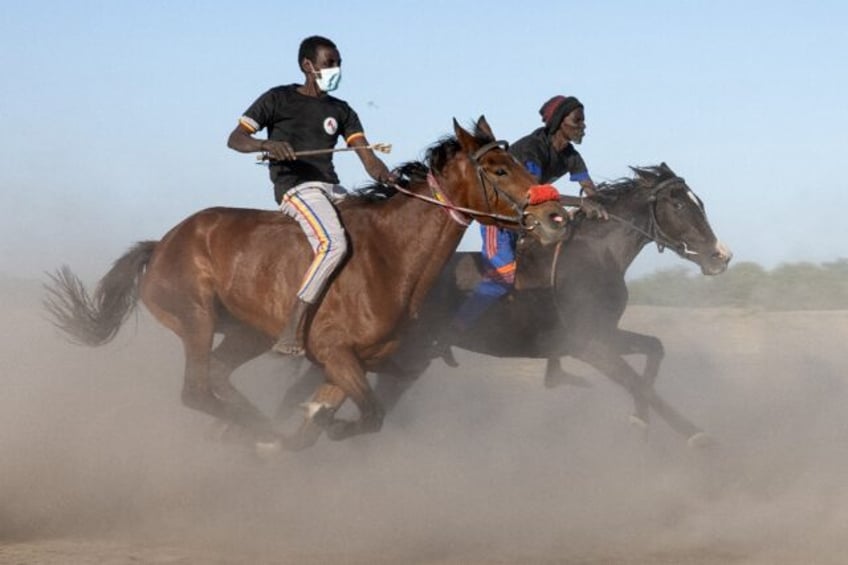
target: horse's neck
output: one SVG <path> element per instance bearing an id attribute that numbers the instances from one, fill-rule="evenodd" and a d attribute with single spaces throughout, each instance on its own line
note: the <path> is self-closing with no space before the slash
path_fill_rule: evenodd
<path id="1" fill-rule="evenodd" d="M 644 234 L 650 229 L 650 220 L 648 203 L 641 200 L 626 202 L 608 208 L 609 214 L 616 216 L 604 221 L 584 219 L 574 237 L 584 239 L 593 251 L 595 259 L 600 263 L 610 264 L 623 275 L 650 239 Z"/>
<path id="2" fill-rule="evenodd" d="M 440 273 L 458 246 L 465 231 L 465 226 L 459 224 L 450 217 L 443 207 L 402 194 L 392 197 L 391 205 L 381 211 L 381 217 L 375 220 L 376 228 L 380 233 L 382 239 L 375 244 L 397 247 L 392 259 L 392 270 L 379 275 L 395 279 L 394 284 L 408 292 L 407 301 L 409 314 L 415 317 L 421 304 Z M 370 226 L 363 226 L 368 231 Z"/>
<path id="3" fill-rule="evenodd" d="M 435 284 L 444 268 L 457 249 L 465 231 L 465 227 L 450 219 L 442 219 L 442 225 L 437 238 L 423 266 L 410 298 L 408 310 L 410 317 L 418 318 L 420 309 L 430 290 Z M 447 218 L 448 214 L 442 213 Z"/>

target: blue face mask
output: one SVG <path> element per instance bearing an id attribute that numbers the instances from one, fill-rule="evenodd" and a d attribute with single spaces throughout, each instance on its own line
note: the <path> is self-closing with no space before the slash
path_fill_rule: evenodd
<path id="1" fill-rule="evenodd" d="M 326 68 L 316 72 L 317 75 L 316 82 L 319 89 L 324 92 L 330 92 L 337 89 L 341 80 L 341 67 L 332 67 L 330 68 Z"/>

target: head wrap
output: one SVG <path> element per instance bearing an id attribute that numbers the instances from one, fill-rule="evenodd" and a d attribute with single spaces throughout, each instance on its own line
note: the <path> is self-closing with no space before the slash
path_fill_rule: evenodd
<path id="1" fill-rule="evenodd" d="M 584 106 L 576 97 L 558 95 L 551 98 L 543 104 L 539 111 L 545 126 L 546 131 L 551 134 L 557 130 L 565 117 L 570 113 L 575 110 Z"/>

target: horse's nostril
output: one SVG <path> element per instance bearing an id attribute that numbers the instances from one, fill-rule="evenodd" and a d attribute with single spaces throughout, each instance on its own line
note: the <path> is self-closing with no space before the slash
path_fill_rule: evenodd
<path id="1" fill-rule="evenodd" d="M 720 250 L 715 252 L 711 256 L 712 259 L 726 263 L 730 261 L 732 254 Z"/>

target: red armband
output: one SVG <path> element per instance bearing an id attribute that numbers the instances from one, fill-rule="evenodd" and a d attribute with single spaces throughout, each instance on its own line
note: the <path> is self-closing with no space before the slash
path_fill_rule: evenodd
<path id="1" fill-rule="evenodd" d="M 528 200 L 528 205 L 535 205 L 550 201 L 559 200 L 560 195 L 557 189 L 553 186 L 549 184 L 544 185 L 535 185 L 530 187 L 527 192 Z"/>

